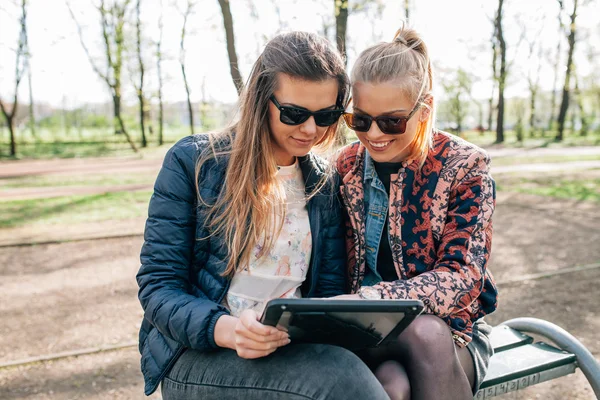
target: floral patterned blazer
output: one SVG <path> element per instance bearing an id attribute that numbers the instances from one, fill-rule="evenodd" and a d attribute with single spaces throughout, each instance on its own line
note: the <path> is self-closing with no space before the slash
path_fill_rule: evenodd
<path id="1" fill-rule="evenodd" d="M 425 304 L 425 312 L 441 317 L 449 326 L 458 346 L 465 346 L 471 341 L 473 322 L 497 308 L 497 289 L 492 275 L 486 268 L 491 249 L 492 227 L 491 220 L 495 205 L 495 184 L 489 173 L 489 157 L 485 151 L 453 135 L 437 130 L 433 135 L 433 146 L 421 168 L 416 162 L 405 162 L 397 174 L 391 177 L 389 200 L 389 238 L 394 264 L 398 277 L 396 281 L 383 281 L 375 285 L 387 299 L 419 299 Z M 343 148 L 337 158 L 337 169 L 343 179 L 341 190 L 348 216 L 346 236 L 351 293 L 355 293 L 360 288 L 366 270 L 365 251 L 364 161 L 366 149 L 357 142 Z"/>

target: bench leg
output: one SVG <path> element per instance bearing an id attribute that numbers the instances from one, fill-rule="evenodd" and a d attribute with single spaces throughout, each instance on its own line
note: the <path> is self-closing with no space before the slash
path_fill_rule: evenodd
<path id="1" fill-rule="evenodd" d="M 577 363 L 589 382 L 597 398 L 600 398 L 600 364 L 583 344 L 572 335 L 562 328 L 554 324 L 547 321 L 535 318 L 516 318 L 504 322 L 503 324 L 517 330 L 540 335 L 552 341 L 562 349 L 575 355 L 577 359 Z"/>

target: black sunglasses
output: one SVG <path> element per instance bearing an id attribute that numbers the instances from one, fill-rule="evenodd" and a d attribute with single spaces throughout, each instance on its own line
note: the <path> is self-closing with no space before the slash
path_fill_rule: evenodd
<path id="1" fill-rule="evenodd" d="M 332 126 L 334 123 L 338 121 L 344 110 L 341 108 L 329 110 L 323 110 L 312 112 L 303 108 L 292 106 L 281 106 L 274 96 L 275 95 L 271 95 L 270 99 L 279 110 L 280 112 L 280 121 L 287 125 L 299 125 L 306 121 L 313 115 L 316 125 L 322 127 Z"/>
<path id="2" fill-rule="evenodd" d="M 366 114 L 356 113 L 344 113 L 343 117 L 348 127 L 353 130 L 360 132 L 368 132 L 374 119 L 382 133 L 388 134 L 403 134 L 406 130 L 407 123 L 422 105 L 418 101 L 417 103 L 411 112 L 406 117 L 382 116 L 372 117 Z"/>

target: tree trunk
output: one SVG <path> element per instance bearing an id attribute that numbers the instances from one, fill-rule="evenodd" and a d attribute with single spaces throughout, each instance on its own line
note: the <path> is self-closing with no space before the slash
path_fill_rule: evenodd
<path id="1" fill-rule="evenodd" d="M 32 137 L 36 138 L 34 107 L 32 84 L 31 57 L 31 55 L 28 40 L 28 33 L 26 21 L 27 14 L 26 5 L 26 1 L 22 1 L 23 20 L 22 31 L 26 49 L 26 65 L 28 76 L 29 107 L 29 126 Z"/>
<path id="2" fill-rule="evenodd" d="M 569 105 L 569 97 L 571 72 L 573 65 L 573 57 L 575 42 L 575 35 L 576 31 L 575 20 L 576 22 L 578 0 L 574 0 L 574 8 L 570 18 L 571 22 L 570 27 L 570 32 L 568 38 L 569 47 L 565 80 L 563 87 L 562 99 L 558 119 L 558 132 L 556 138 L 557 141 L 562 141 L 565 121 L 567 112 Z"/>
<path id="3" fill-rule="evenodd" d="M 15 158 L 16 154 L 16 139 L 14 129 L 14 125 L 12 117 L 11 119 L 7 121 L 8 127 L 9 127 L 10 137 L 10 156 Z"/>
<path id="4" fill-rule="evenodd" d="M 147 141 L 145 131 L 145 109 L 144 86 L 144 77 L 145 71 L 142 57 L 141 30 L 141 0 L 137 0 L 136 5 L 136 28 L 137 50 L 138 63 L 140 75 L 139 87 L 137 88 L 139 104 L 139 111 L 141 134 L 142 148 L 147 147 Z"/>
<path id="5" fill-rule="evenodd" d="M 14 116 L 16 115 L 16 111 L 18 106 L 17 103 L 14 103 L 10 114 L 0 99 L 0 109 L 6 121 L 7 126 L 9 130 L 10 138 L 10 156 L 15 158 L 16 154 L 16 137 L 14 129 Z"/>
<path id="6" fill-rule="evenodd" d="M 182 62 L 181 67 L 187 98 L 187 103 L 189 116 L 190 126 L 191 135 L 194 135 L 194 118 L 193 109 L 190 96 L 191 96 L 191 92 L 189 86 L 185 69 L 185 66 Z"/>
<path id="7" fill-rule="evenodd" d="M 161 50 L 163 34 L 163 21 L 162 17 L 163 5 L 161 0 L 160 5 L 160 11 L 161 11 L 159 19 L 159 38 L 157 44 L 157 63 L 158 85 L 159 114 L 159 127 L 158 142 L 159 146 L 163 145 L 163 135 L 164 119 L 163 96 L 162 91 L 163 87 L 163 83 L 161 66 L 162 60 L 162 50 Z"/>
<path id="8" fill-rule="evenodd" d="M 125 127 L 124 122 L 122 118 L 121 111 L 121 99 L 119 94 L 113 94 L 114 115 L 119 127 L 121 133 L 125 135 L 126 139 L 134 152 L 137 152 L 138 150 L 135 144 L 128 133 Z"/>
<path id="9" fill-rule="evenodd" d="M 28 78 L 29 100 L 29 126 L 32 137 L 36 139 L 36 126 L 34 110 L 34 106 L 32 86 L 32 82 L 31 67 L 28 61 Z"/>
<path id="10" fill-rule="evenodd" d="M 535 89 L 531 88 L 530 91 L 530 106 L 529 127 L 529 133 L 530 137 L 533 137 L 535 133 L 535 122 L 536 104 L 537 88 Z"/>
<path id="11" fill-rule="evenodd" d="M 474 101 L 478 110 L 478 125 L 477 127 L 479 132 L 482 133 L 483 133 L 484 114 L 483 110 L 483 106 L 481 102 L 479 101 Z"/>
<path id="12" fill-rule="evenodd" d="M 348 10 L 348 0 L 334 0 L 334 8 L 336 24 L 336 40 L 337 48 L 343 58 L 346 65 L 347 65 L 346 47 L 346 34 L 347 30 Z"/>
<path id="13" fill-rule="evenodd" d="M 576 72 L 574 68 L 573 72 L 575 83 L 575 88 L 574 93 L 575 99 L 579 113 L 580 120 L 581 126 L 579 132 L 579 136 L 587 136 L 589 128 L 589 124 L 586 113 L 584 109 L 584 105 L 583 98 L 579 85 L 579 80 Z"/>
<path id="14" fill-rule="evenodd" d="M 140 90 L 138 97 L 138 98 L 140 105 L 139 115 L 140 121 L 142 147 L 147 147 L 147 140 L 145 132 L 145 101 L 142 90 L 141 92 Z"/>
<path id="15" fill-rule="evenodd" d="M 24 73 L 28 66 L 27 59 L 28 55 L 27 30 L 27 0 L 21 0 L 21 11 L 22 15 L 19 19 L 20 27 L 21 28 L 16 51 L 15 74 L 14 92 L 11 111 L 10 113 L 0 97 L 0 110 L 6 120 L 9 129 L 10 137 L 10 156 L 15 157 L 16 155 L 16 139 L 14 123 L 14 117 L 16 116 L 18 108 L 18 89 Z"/>
<path id="16" fill-rule="evenodd" d="M 159 127 L 158 142 L 159 146 L 163 145 L 164 141 L 163 140 L 164 116 L 164 112 L 163 99 L 162 91 L 163 83 L 161 69 L 161 60 L 159 59 L 157 63 L 158 76 L 159 86 L 158 90 L 159 110 Z"/>
<path id="17" fill-rule="evenodd" d="M 498 107 L 496 131 L 496 142 L 500 143 L 504 142 L 504 91 L 507 72 L 506 71 L 506 44 L 503 36 L 502 23 L 502 14 L 503 0 L 499 0 L 499 5 L 496 18 L 496 23 L 497 35 L 500 53 L 500 69 L 498 77 Z"/>
<path id="18" fill-rule="evenodd" d="M 163 145 L 164 141 L 163 137 L 164 119 L 164 113 L 163 106 L 162 93 L 159 93 L 159 131 L 158 142 L 159 146 Z"/>
<path id="19" fill-rule="evenodd" d="M 562 50 L 562 37 L 557 42 L 557 48 L 556 55 L 554 63 L 554 76 L 553 87 L 551 95 L 551 99 L 550 118 L 548 122 L 548 130 L 552 130 L 554 126 L 556 106 L 556 102 L 557 98 L 559 69 L 560 65 L 559 63 Z M 562 13 L 564 8 L 563 1 L 559 0 L 559 12 L 558 16 L 559 26 L 559 32 L 561 36 L 564 28 L 562 20 Z"/>
<path id="20" fill-rule="evenodd" d="M 191 135 L 194 135 L 194 122 L 193 109 L 191 101 L 191 91 L 188 82 L 185 67 L 185 43 L 187 20 L 191 12 L 192 6 L 193 8 L 193 3 L 188 0 L 186 11 L 183 13 L 184 21 L 182 28 L 180 42 L 180 63 L 186 94 L 190 125 L 190 129 Z"/>
<path id="21" fill-rule="evenodd" d="M 489 98 L 488 105 L 489 109 L 488 113 L 487 130 L 492 132 L 493 115 L 494 110 L 493 97 L 495 90 L 493 90 L 492 95 L 493 96 Z"/>
<path id="22" fill-rule="evenodd" d="M 497 82 L 498 84 L 497 67 L 497 58 L 498 54 L 497 41 L 497 25 L 494 20 L 494 32 L 492 36 L 492 83 L 493 83 L 491 95 L 489 99 L 488 122 L 488 131 L 492 132 L 492 128 L 494 109 L 494 98 Z"/>
<path id="23" fill-rule="evenodd" d="M 233 20 L 230 8 L 230 4 L 229 0 L 218 0 L 222 11 L 224 25 L 226 36 L 227 48 L 230 64 L 230 72 L 238 94 L 242 91 L 243 85 L 243 80 L 240 73 L 238 63 L 235 45 L 235 40 L 233 26 Z"/>

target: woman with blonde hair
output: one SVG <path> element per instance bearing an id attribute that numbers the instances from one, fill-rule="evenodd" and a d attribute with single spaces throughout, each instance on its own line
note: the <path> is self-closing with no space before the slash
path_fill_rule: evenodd
<path id="1" fill-rule="evenodd" d="M 347 125 L 355 131 L 360 141 L 341 150 L 337 165 L 343 180 L 341 191 L 348 217 L 347 243 L 352 294 L 342 297 L 377 299 L 419 299 L 425 304 L 425 315 L 418 317 L 390 346 L 362 352 L 360 356 L 369 366 L 392 399 L 471 399 L 483 379 L 492 351 L 488 335 L 491 328 L 480 319 L 495 310 L 497 293 L 494 281 L 486 267 L 491 249 L 492 218 L 495 202 L 494 182 L 489 174 L 489 157 L 483 150 L 459 138 L 434 128 L 433 74 L 426 45 L 413 29 L 401 28 L 391 43 L 382 43 L 368 48 L 359 55 L 352 72 L 352 112 L 343 115 Z"/>
<path id="2" fill-rule="evenodd" d="M 347 95 L 348 80 L 340 54 L 324 39 L 314 34 L 294 32 L 277 36 L 269 42 L 255 64 L 241 97 L 239 121 L 223 131 L 213 134 L 199 134 L 182 139 L 167 153 L 150 202 L 138 275 L 139 296 L 144 312 L 139 338 L 142 370 L 145 380 L 145 393 L 150 396 L 161 383 L 163 399 L 283 399 L 388 398 L 382 387 L 364 363 L 353 353 L 338 347 L 314 344 L 291 344 L 287 333 L 259 323 L 259 315 L 269 299 L 281 297 L 326 297 L 344 294 L 347 287 L 342 205 L 338 198 L 339 179 L 328 171 L 328 165 L 310 151 L 315 146 L 325 147 L 334 140 Z"/>

